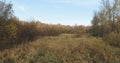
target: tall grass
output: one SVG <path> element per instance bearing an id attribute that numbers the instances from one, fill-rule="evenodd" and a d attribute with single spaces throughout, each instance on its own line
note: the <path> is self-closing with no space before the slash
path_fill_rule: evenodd
<path id="1" fill-rule="evenodd" d="M 43 37 L 32 42 L 25 44 L 20 45 L 16 47 L 10 49 L 6 49 L 6 50 L 0 52 L 0 59 L 1 63 L 7 63 L 5 62 L 12 63 L 119 63 L 120 61 L 120 56 L 119 52 L 120 52 L 119 48 L 116 48 L 109 45 L 103 42 L 101 39 L 93 37 L 87 36 L 75 37 L 75 35 L 67 34 L 63 35 L 55 36 L 49 36 Z"/>

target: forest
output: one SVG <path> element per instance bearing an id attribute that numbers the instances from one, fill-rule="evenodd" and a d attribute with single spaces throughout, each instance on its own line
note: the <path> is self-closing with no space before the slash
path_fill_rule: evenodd
<path id="1" fill-rule="evenodd" d="M 98 11 L 94 11 L 94 15 L 92 21 L 91 20 L 92 25 L 90 26 L 78 25 L 70 26 L 72 25 L 52 24 L 43 23 L 39 21 L 25 21 L 21 20 L 14 15 L 13 4 L 11 3 L 7 3 L 3 1 L 0 1 L 0 63 L 119 63 L 120 61 L 120 0 L 114 0 L 112 4 L 109 0 L 101 0 L 101 3 L 100 8 Z"/>

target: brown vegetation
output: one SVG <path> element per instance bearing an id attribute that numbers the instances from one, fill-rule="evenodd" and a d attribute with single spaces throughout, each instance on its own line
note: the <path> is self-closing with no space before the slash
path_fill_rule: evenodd
<path id="1" fill-rule="evenodd" d="M 32 42 L 24 44 L 19 45 L 13 48 L 4 50 L 5 51 L 0 51 L 0 63 L 119 63 L 120 61 L 120 52 L 119 48 L 117 48 L 113 47 L 108 44 L 107 44 L 102 40 L 98 38 L 90 36 L 84 35 L 80 37 L 75 37 L 75 35 L 73 34 L 61 34 L 63 35 L 55 36 L 49 36 L 43 37 Z"/>
<path id="2" fill-rule="evenodd" d="M 120 24 L 119 21 L 120 23 L 120 16 L 119 18 L 120 14 L 119 15 L 120 7 L 120 0 L 114 0 L 113 4 L 110 3 L 109 0 L 102 0 L 102 8 L 101 6 L 100 11 L 96 12 L 95 13 L 92 21 L 92 25 L 90 31 L 91 32 L 93 36 L 102 37 L 104 41 L 108 42 L 110 44 L 115 46 L 116 47 L 120 47 L 120 39 L 119 41 L 120 33 L 120 26 L 119 28 Z"/>
<path id="3" fill-rule="evenodd" d="M 25 22 L 27 21 L 22 21 L 15 17 L 13 17 L 13 11 L 11 11 L 12 9 L 12 4 L 8 3 L 10 4 L 6 4 L 5 2 L 1 2 L 0 4 L 1 8 L 0 10 L 5 12 L 1 12 L 0 19 L 0 42 L 1 40 L 0 44 L 1 42 L 0 47 L 0 49 L 3 49 L 7 47 L 11 46 L 15 44 L 18 44 L 26 42 L 32 41 L 36 39 L 38 38 L 36 37 L 42 36 L 40 37 L 45 36 L 57 36 L 57 35 L 66 33 L 73 34 L 78 34 L 80 35 L 84 33 L 86 28 L 83 26 L 67 26 L 59 24 L 55 25 L 41 23 L 37 21 Z M 4 4 L 6 5 L 3 5 Z"/>
<path id="4" fill-rule="evenodd" d="M 77 25 L 73 26 L 57 24 L 56 25 L 50 24 L 45 24 L 38 21 L 30 21 L 32 22 L 22 21 L 20 20 L 13 15 L 12 4 L 10 3 L 6 4 L 5 2 L 1 1 L 0 4 L 0 63 L 46 63 L 92 63 L 116 63 L 120 62 L 120 37 L 120 16 L 119 12 L 120 8 L 120 1 L 118 0 L 114 0 L 114 4 L 110 4 L 109 0 L 102 0 L 102 7 L 99 12 L 95 12 L 92 22 L 92 26 L 89 27 L 85 26 L 79 26 Z"/>

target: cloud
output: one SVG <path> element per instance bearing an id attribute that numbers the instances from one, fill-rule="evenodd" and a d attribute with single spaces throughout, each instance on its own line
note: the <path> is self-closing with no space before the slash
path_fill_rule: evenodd
<path id="1" fill-rule="evenodd" d="M 71 4 L 75 5 L 84 6 L 94 5 L 98 4 L 98 0 L 45 0 L 49 2 L 49 3 L 58 4 Z"/>
<path id="2" fill-rule="evenodd" d="M 15 1 L 11 2 L 13 3 L 15 9 L 20 11 L 25 12 L 26 10 L 26 6 L 24 4 L 18 3 Z"/>
<path id="3" fill-rule="evenodd" d="M 53 3 L 71 3 L 75 1 L 71 0 L 48 0 L 51 1 Z"/>
<path id="4" fill-rule="evenodd" d="M 25 12 L 23 11 L 26 11 L 26 9 L 24 5 L 19 5 L 18 7 L 21 11 Z"/>

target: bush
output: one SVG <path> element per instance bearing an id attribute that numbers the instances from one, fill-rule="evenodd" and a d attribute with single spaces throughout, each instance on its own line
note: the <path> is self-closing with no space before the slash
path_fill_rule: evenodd
<path id="1" fill-rule="evenodd" d="M 6 22 L 3 22 L 0 26 L 0 39 L 1 43 L 0 41 L 1 45 L 0 43 L 1 47 L 2 47 L 8 44 L 9 45 L 13 44 L 14 43 L 15 43 L 17 36 L 17 32 L 18 30 L 15 24 L 10 23 Z"/>
<path id="2" fill-rule="evenodd" d="M 26 41 L 31 41 L 35 39 L 36 39 L 37 35 L 38 37 L 37 31 L 37 27 L 32 23 L 24 23 L 24 25 L 20 24 L 21 25 L 17 28 L 19 28 L 18 35 L 18 40 L 19 42 Z"/>
<path id="3" fill-rule="evenodd" d="M 120 36 L 120 33 L 114 32 L 112 32 L 110 33 L 103 38 L 106 42 L 113 46 L 118 47 L 120 47 L 120 38 L 119 40 Z"/>

